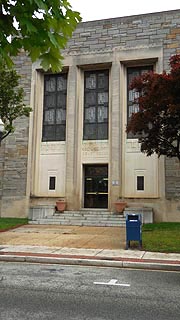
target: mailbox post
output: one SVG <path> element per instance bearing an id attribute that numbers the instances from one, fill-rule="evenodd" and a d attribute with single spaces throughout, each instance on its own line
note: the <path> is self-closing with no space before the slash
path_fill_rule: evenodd
<path id="1" fill-rule="evenodd" d="M 126 217 L 126 251 L 130 246 L 130 241 L 139 241 L 139 247 L 142 248 L 142 215 L 140 214 L 127 214 Z"/>

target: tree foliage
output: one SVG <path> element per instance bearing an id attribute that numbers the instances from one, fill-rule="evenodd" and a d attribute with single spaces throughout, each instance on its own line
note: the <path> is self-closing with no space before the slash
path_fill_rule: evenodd
<path id="1" fill-rule="evenodd" d="M 19 79 L 20 77 L 15 70 L 7 70 L 1 67 L 0 72 L 0 80 L 1 78 L 0 85 L 0 117 L 2 121 L 4 124 L 4 133 L 1 139 L 2 140 L 10 133 L 14 131 L 15 128 L 13 124 L 14 120 L 19 117 L 24 115 L 28 117 L 31 110 L 31 108 L 24 105 L 23 101 L 24 93 L 23 89 L 19 85 Z"/>
<path id="2" fill-rule="evenodd" d="M 134 134 L 140 134 L 139 142 L 141 143 L 141 151 L 145 153 L 149 156 L 155 153 L 159 156 L 164 154 L 168 157 L 177 157 L 180 161 L 180 55 L 174 55 L 169 59 L 170 69 L 170 73 L 164 72 L 160 74 L 153 72 L 142 74 L 141 76 L 134 78 L 129 88 L 136 90 L 139 94 L 139 97 L 133 102 L 139 104 L 139 112 L 133 114 L 127 126 L 127 132 L 131 132 Z"/>
<path id="3" fill-rule="evenodd" d="M 3 65 L 5 63 L 8 67 L 12 66 L 12 57 L 17 56 L 20 50 L 23 49 L 27 52 L 33 62 L 39 59 L 44 70 L 51 69 L 58 72 L 61 68 L 61 63 L 62 59 L 61 50 L 64 49 L 68 40 L 71 36 L 76 27 L 77 23 L 81 20 L 80 15 L 78 12 L 72 10 L 70 3 L 66 0 L 1 0 L 0 7 L 0 64 Z"/>

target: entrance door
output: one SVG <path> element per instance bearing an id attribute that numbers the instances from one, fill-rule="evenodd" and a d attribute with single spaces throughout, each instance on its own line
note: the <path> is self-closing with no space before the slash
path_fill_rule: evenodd
<path id="1" fill-rule="evenodd" d="M 84 207 L 87 208 L 108 208 L 108 165 L 85 165 L 85 169 L 84 174 L 85 172 L 84 195 Z"/>

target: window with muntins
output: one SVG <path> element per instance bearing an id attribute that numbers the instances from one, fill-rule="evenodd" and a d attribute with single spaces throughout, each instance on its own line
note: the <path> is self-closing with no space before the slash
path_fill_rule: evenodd
<path id="1" fill-rule="evenodd" d="M 83 136 L 84 140 L 103 140 L 108 139 L 108 122 L 109 114 L 108 116 L 109 110 L 109 70 L 100 70 L 98 71 L 86 71 L 84 74 L 84 132 Z"/>
<path id="2" fill-rule="evenodd" d="M 127 70 L 127 121 L 128 123 L 133 113 L 135 113 L 139 111 L 139 107 L 138 103 L 134 103 L 135 101 L 139 96 L 138 92 L 136 92 L 133 88 L 133 90 L 129 88 L 130 85 L 133 79 L 134 78 L 139 76 L 143 74 L 154 70 L 152 65 L 149 66 L 131 67 L 130 66 Z M 138 135 L 135 135 L 130 132 L 128 134 L 128 138 L 138 138 Z"/>
<path id="3" fill-rule="evenodd" d="M 43 126 L 42 141 L 64 141 L 66 134 L 66 108 L 67 86 L 67 74 L 59 74 L 55 75 L 44 75 L 44 96 L 43 119 Z"/>

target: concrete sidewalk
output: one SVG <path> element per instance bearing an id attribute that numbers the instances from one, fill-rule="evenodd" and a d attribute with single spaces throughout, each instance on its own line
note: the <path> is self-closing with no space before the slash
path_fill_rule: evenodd
<path id="1" fill-rule="evenodd" d="M 26 225 L 4 232 L 0 232 L 0 261 L 17 261 L 43 263 L 55 263 L 81 265 L 88 265 L 134 268 L 173 270 L 180 271 L 180 254 L 168 253 L 170 254 L 161 253 L 147 252 L 136 248 L 125 250 L 125 227 L 96 227 L 74 226 L 30 225 Z"/>

